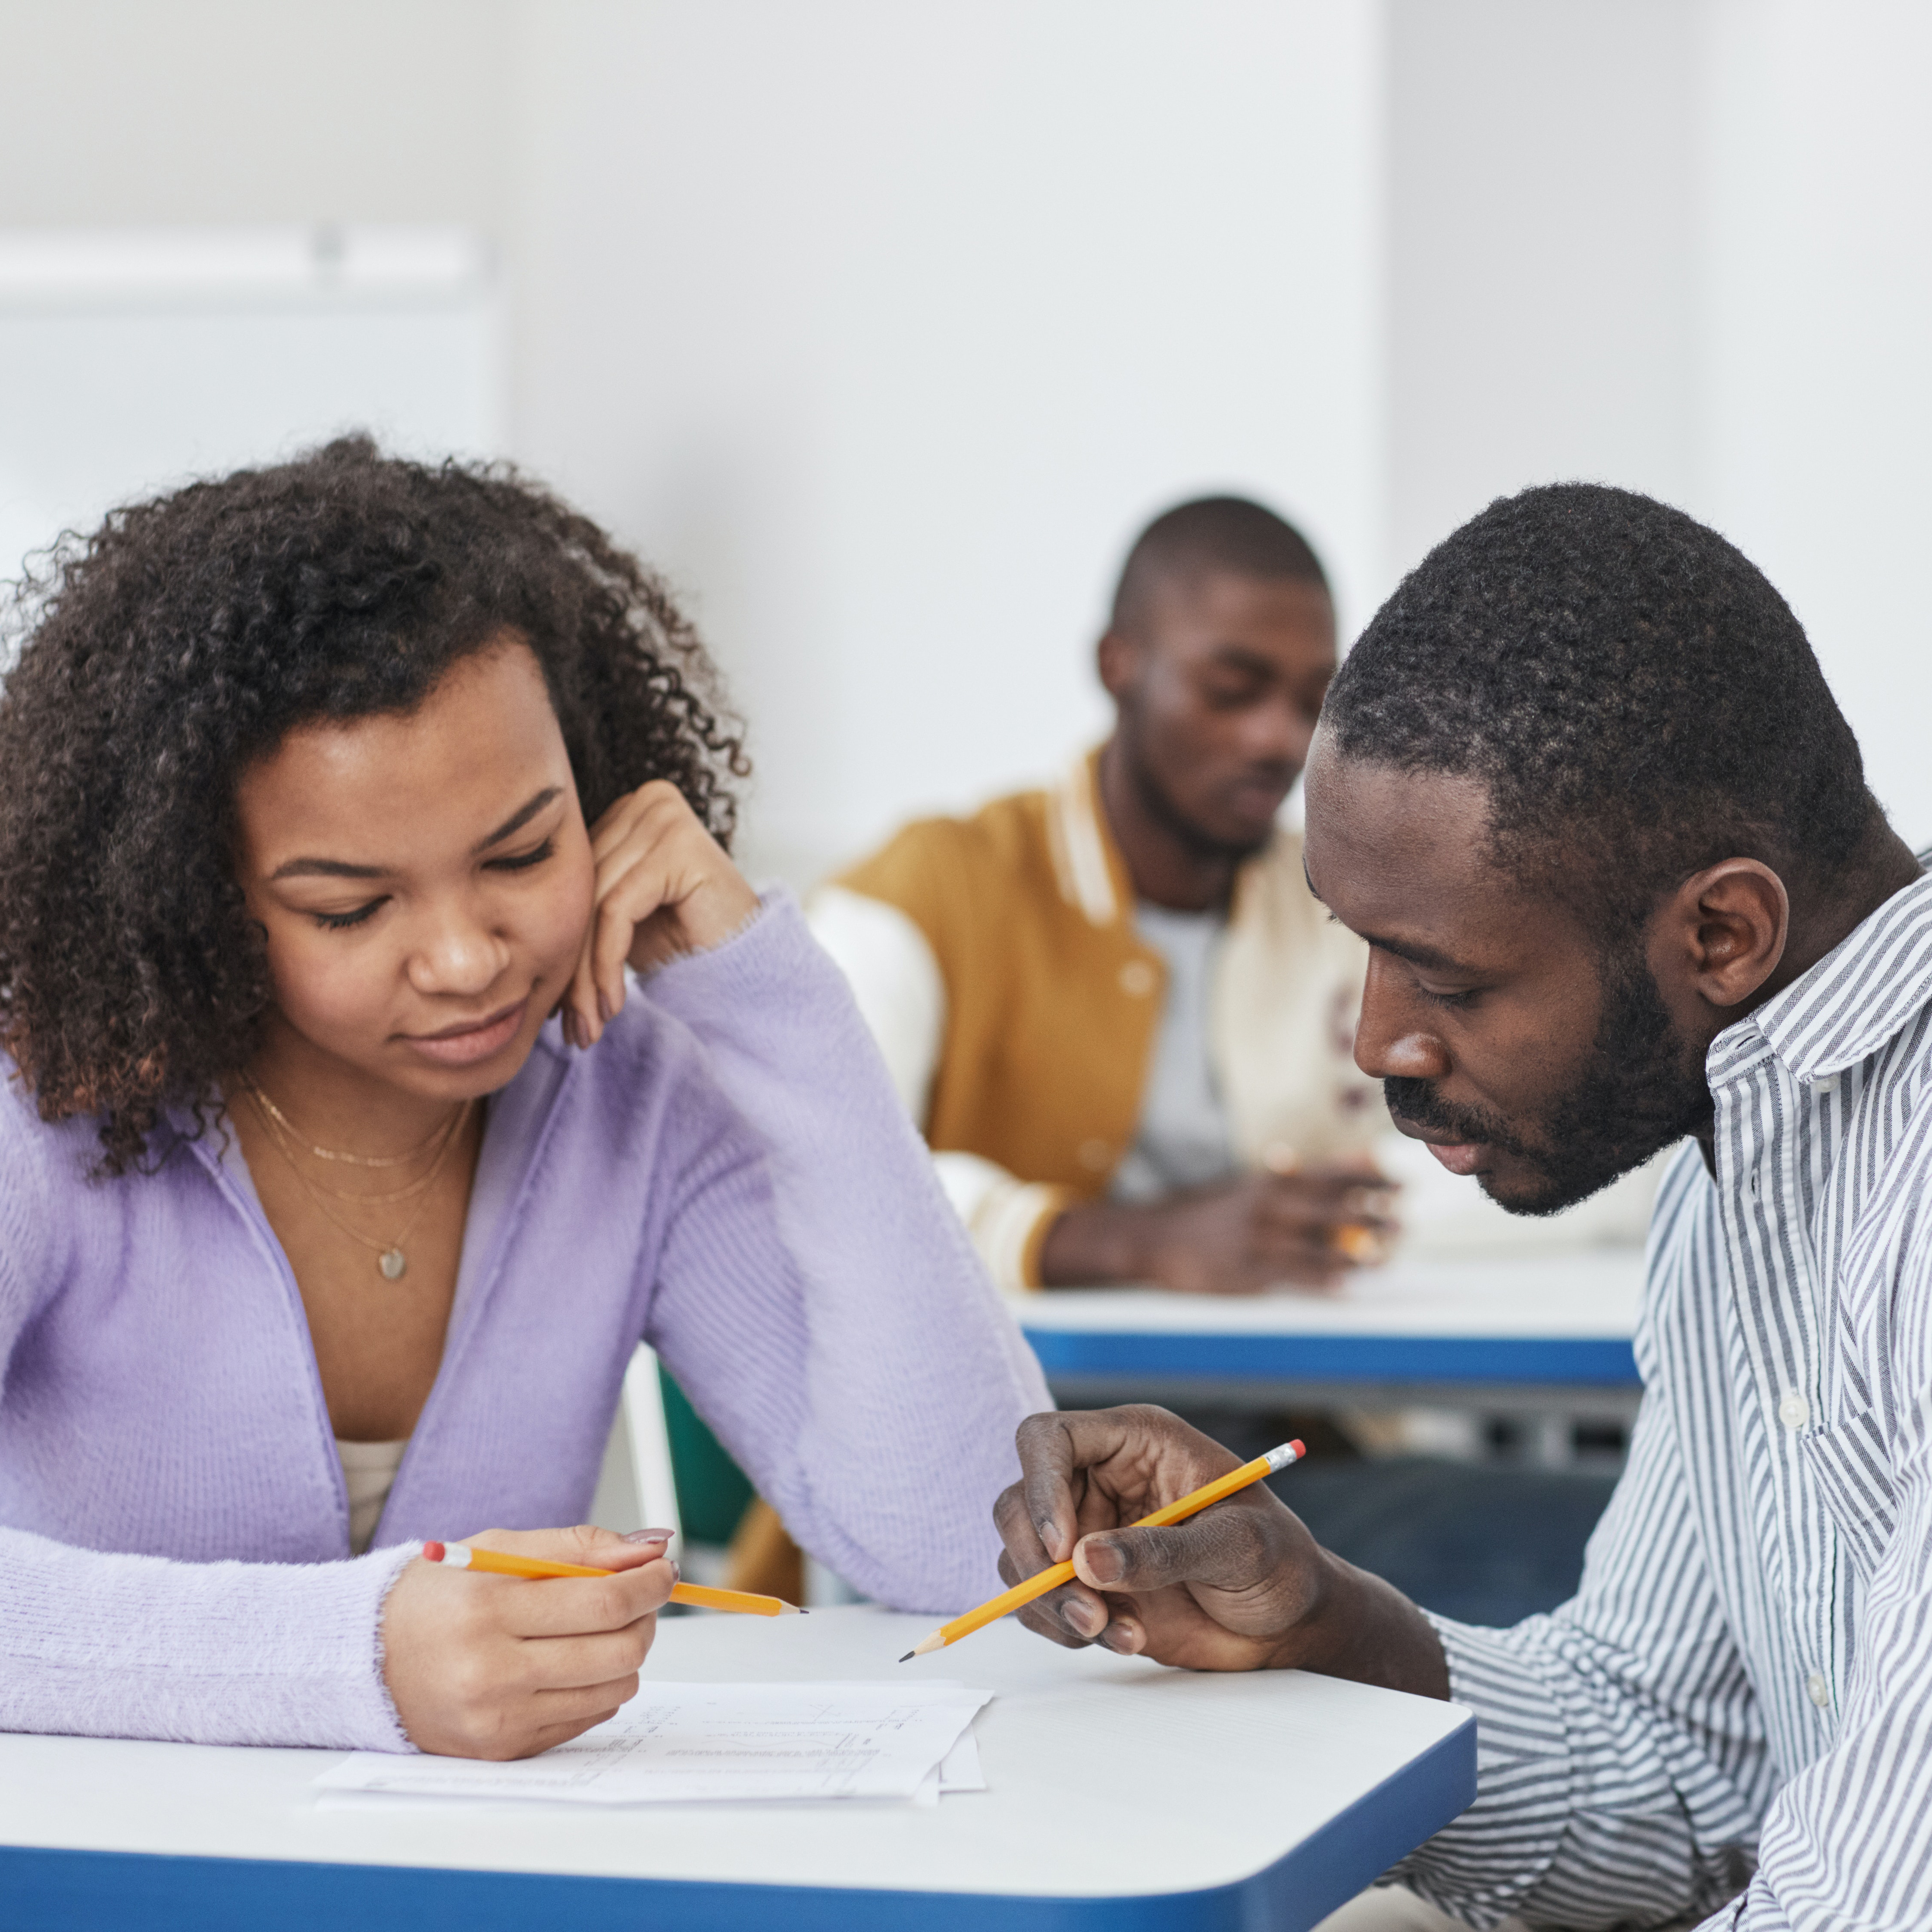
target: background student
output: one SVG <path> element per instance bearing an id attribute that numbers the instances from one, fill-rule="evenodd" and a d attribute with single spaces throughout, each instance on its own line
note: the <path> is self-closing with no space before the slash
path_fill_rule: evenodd
<path id="1" fill-rule="evenodd" d="M 646 1337 L 812 1550 L 886 1603 L 950 1610 L 993 1580 L 984 1500 L 1010 1470 L 1011 1426 L 1046 1391 L 940 1192 L 841 980 L 782 894 L 760 902 L 725 854 L 740 741 L 712 706 L 705 654 L 658 581 L 587 520 L 509 473 L 391 461 L 357 440 L 118 512 L 19 608 L 25 640 L 0 703 L 0 1728 L 516 1756 L 580 1732 L 630 1696 L 673 1574 L 662 1546 L 574 1528 L 587 1509 L 627 1360 Z M 626 1568 L 620 1578 L 530 1586 L 422 1564 L 416 1542 L 483 1532 L 520 1551 Z"/>
<path id="2" fill-rule="evenodd" d="M 1151 1282 L 1192 1292 L 1246 1292 L 1283 1281 L 1327 1284 L 1354 1264 L 1343 1231 L 1380 1226 L 1386 1202 L 1366 1151 L 1388 1120 L 1348 1055 L 1365 954 L 1308 894 L 1298 838 L 1275 820 L 1300 772 L 1336 658 L 1335 615 L 1322 566 L 1298 531 L 1258 503 L 1226 496 L 1184 503 L 1154 520 L 1130 550 L 1096 658 L 1116 717 L 1110 737 L 1050 788 L 998 800 L 970 818 L 919 821 L 812 897 L 812 929 L 843 968 L 952 1198 L 997 1280 L 1009 1286 Z"/>

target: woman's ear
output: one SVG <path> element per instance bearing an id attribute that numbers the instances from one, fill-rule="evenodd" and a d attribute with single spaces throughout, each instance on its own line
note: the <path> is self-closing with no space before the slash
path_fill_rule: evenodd
<path id="1" fill-rule="evenodd" d="M 1714 1008 L 1733 1008 L 1751 998 L 1774 974 L 1786 948 L 1790 928 L 1790 902 L 1784 883 L 1772 868 L 1756 860 L 1733 857 L 1700 872 L 1683 883 L 1663 908 L 1654 930 L 1652 954 L 1653 965 Z"/>

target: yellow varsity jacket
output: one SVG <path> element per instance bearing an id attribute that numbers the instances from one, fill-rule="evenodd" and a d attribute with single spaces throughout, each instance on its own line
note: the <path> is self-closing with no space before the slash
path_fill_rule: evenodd
<path id="1" fill-rule="evenodd" d="M 970 818 L 916 822 L 814 896 L 808 910 L 818 936 L 844 969 L 905 1101 L 934 1153 L 940 1177 L 1002 1286 L 1037 1286 L 1037 1253 L 1048 1226 L 1070 1199 L 1100 1196 L 1133 1141 L 1166 988 L 1164 961 L 1136 934 L 1132 888 L 1098 798 L 1096 752 L 1082 759 L 1053 787 L 999 799 Z M 1354 1067 L 1351 1048 L 1366 956 L 1361 942 L 1330 920 L 1306 886 L 1298 836 L 1282 832 L 1240 872 L 1210 993 L 1210 1051 L 1236 1155 L 1246 1166 L 1364 1150 L 1389 1126 L 1378 1088 Z"/>

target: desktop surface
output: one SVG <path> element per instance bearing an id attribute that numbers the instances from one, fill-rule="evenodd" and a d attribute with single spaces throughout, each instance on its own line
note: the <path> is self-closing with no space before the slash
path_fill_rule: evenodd
<path id="1" fill-rule="evenodd" d="M 222 1926 L 298 1906 L 318 1923 L 481 1927 L 526 1922 L 533 1911 L 595 1910 L 622 1925 L 676 1912 L 681 1928 L 760 1925 L 967 1927 L 996 1904 L 1005 1925 L 1213 1928 L 1310 1926 L 1462 1809 L 1474 1795 L 1474 1724 L 1460 1707 L 1293 1672 L 1222 1676 L 1177 1672 L 1096 1650 L 1064 1652 L 1007 1621 L 937 1655 L 900 1666 L 894 1660 L 935 1621 L 862 1607 L 782 1621 L 698 1616 L 665 1621 L 647 1672 L 672 1680 L 952 1678 L 998 1694 L 975 1725 L 988 1790 L 946 1796 L 936 1808 L 858 1802 L 598 1808 L 369 1797 L 320 1798 L 311 1780 L 341 1754 L 0 1736 L 0 1923 Z"/>

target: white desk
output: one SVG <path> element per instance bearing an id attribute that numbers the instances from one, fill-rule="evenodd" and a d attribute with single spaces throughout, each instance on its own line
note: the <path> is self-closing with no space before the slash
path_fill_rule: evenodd
<path id="1" fill-rule="evenodd" d="M 1633 1395 L 1638 1382 L 1631 1346 L 1644 1282 L 1642 1252 L 1632 1247 L 1394 1264 L 1359 1274 L 1334 1294 L 1276 1292 L 1253 1297 L 1196 1297 L 1149 1289 L 1057 1290 L 1011 1298 L 1011 1306 L 1058 1393 L 1093 1400 L 1116 1389 L 1280 1395 L 1291 1390 L 1358 1400 L 1372 1390 L 1405 1397 L 1491 1400 L 1536 1391 L 1589 1390 Z"/>
<path id="2" fill-rule="evenodd" d="M 1194 1676 L 1094 1651 L 1064 1652 L 1008 1621 L 941 1654 L 900 1667 L 892 1661 L 932 1621 L 856 1608 L 782 1622 L 695 1616 L 666 1622 L 650 1669 L 668 1678 L 955 1677 L 998 1693 L 976 1722 L 987 1792 L 946 1796 L 936 1808 L 843 1804 L 597 1809 L 361 1798 L 319 1804 L 310 1781 L 336 1754 L 0 1736 L 0 1926 L 196 1930 L 281 1924 L 472 1931 L 571 1922 L 706 1932 L 782 1924 L 791 1932 L 1060 1928 L 1306 1928 L 1457 1814 L 1474 1795 L 1474 1720 L 1460 1707 L 1297 1673 Z"/>

